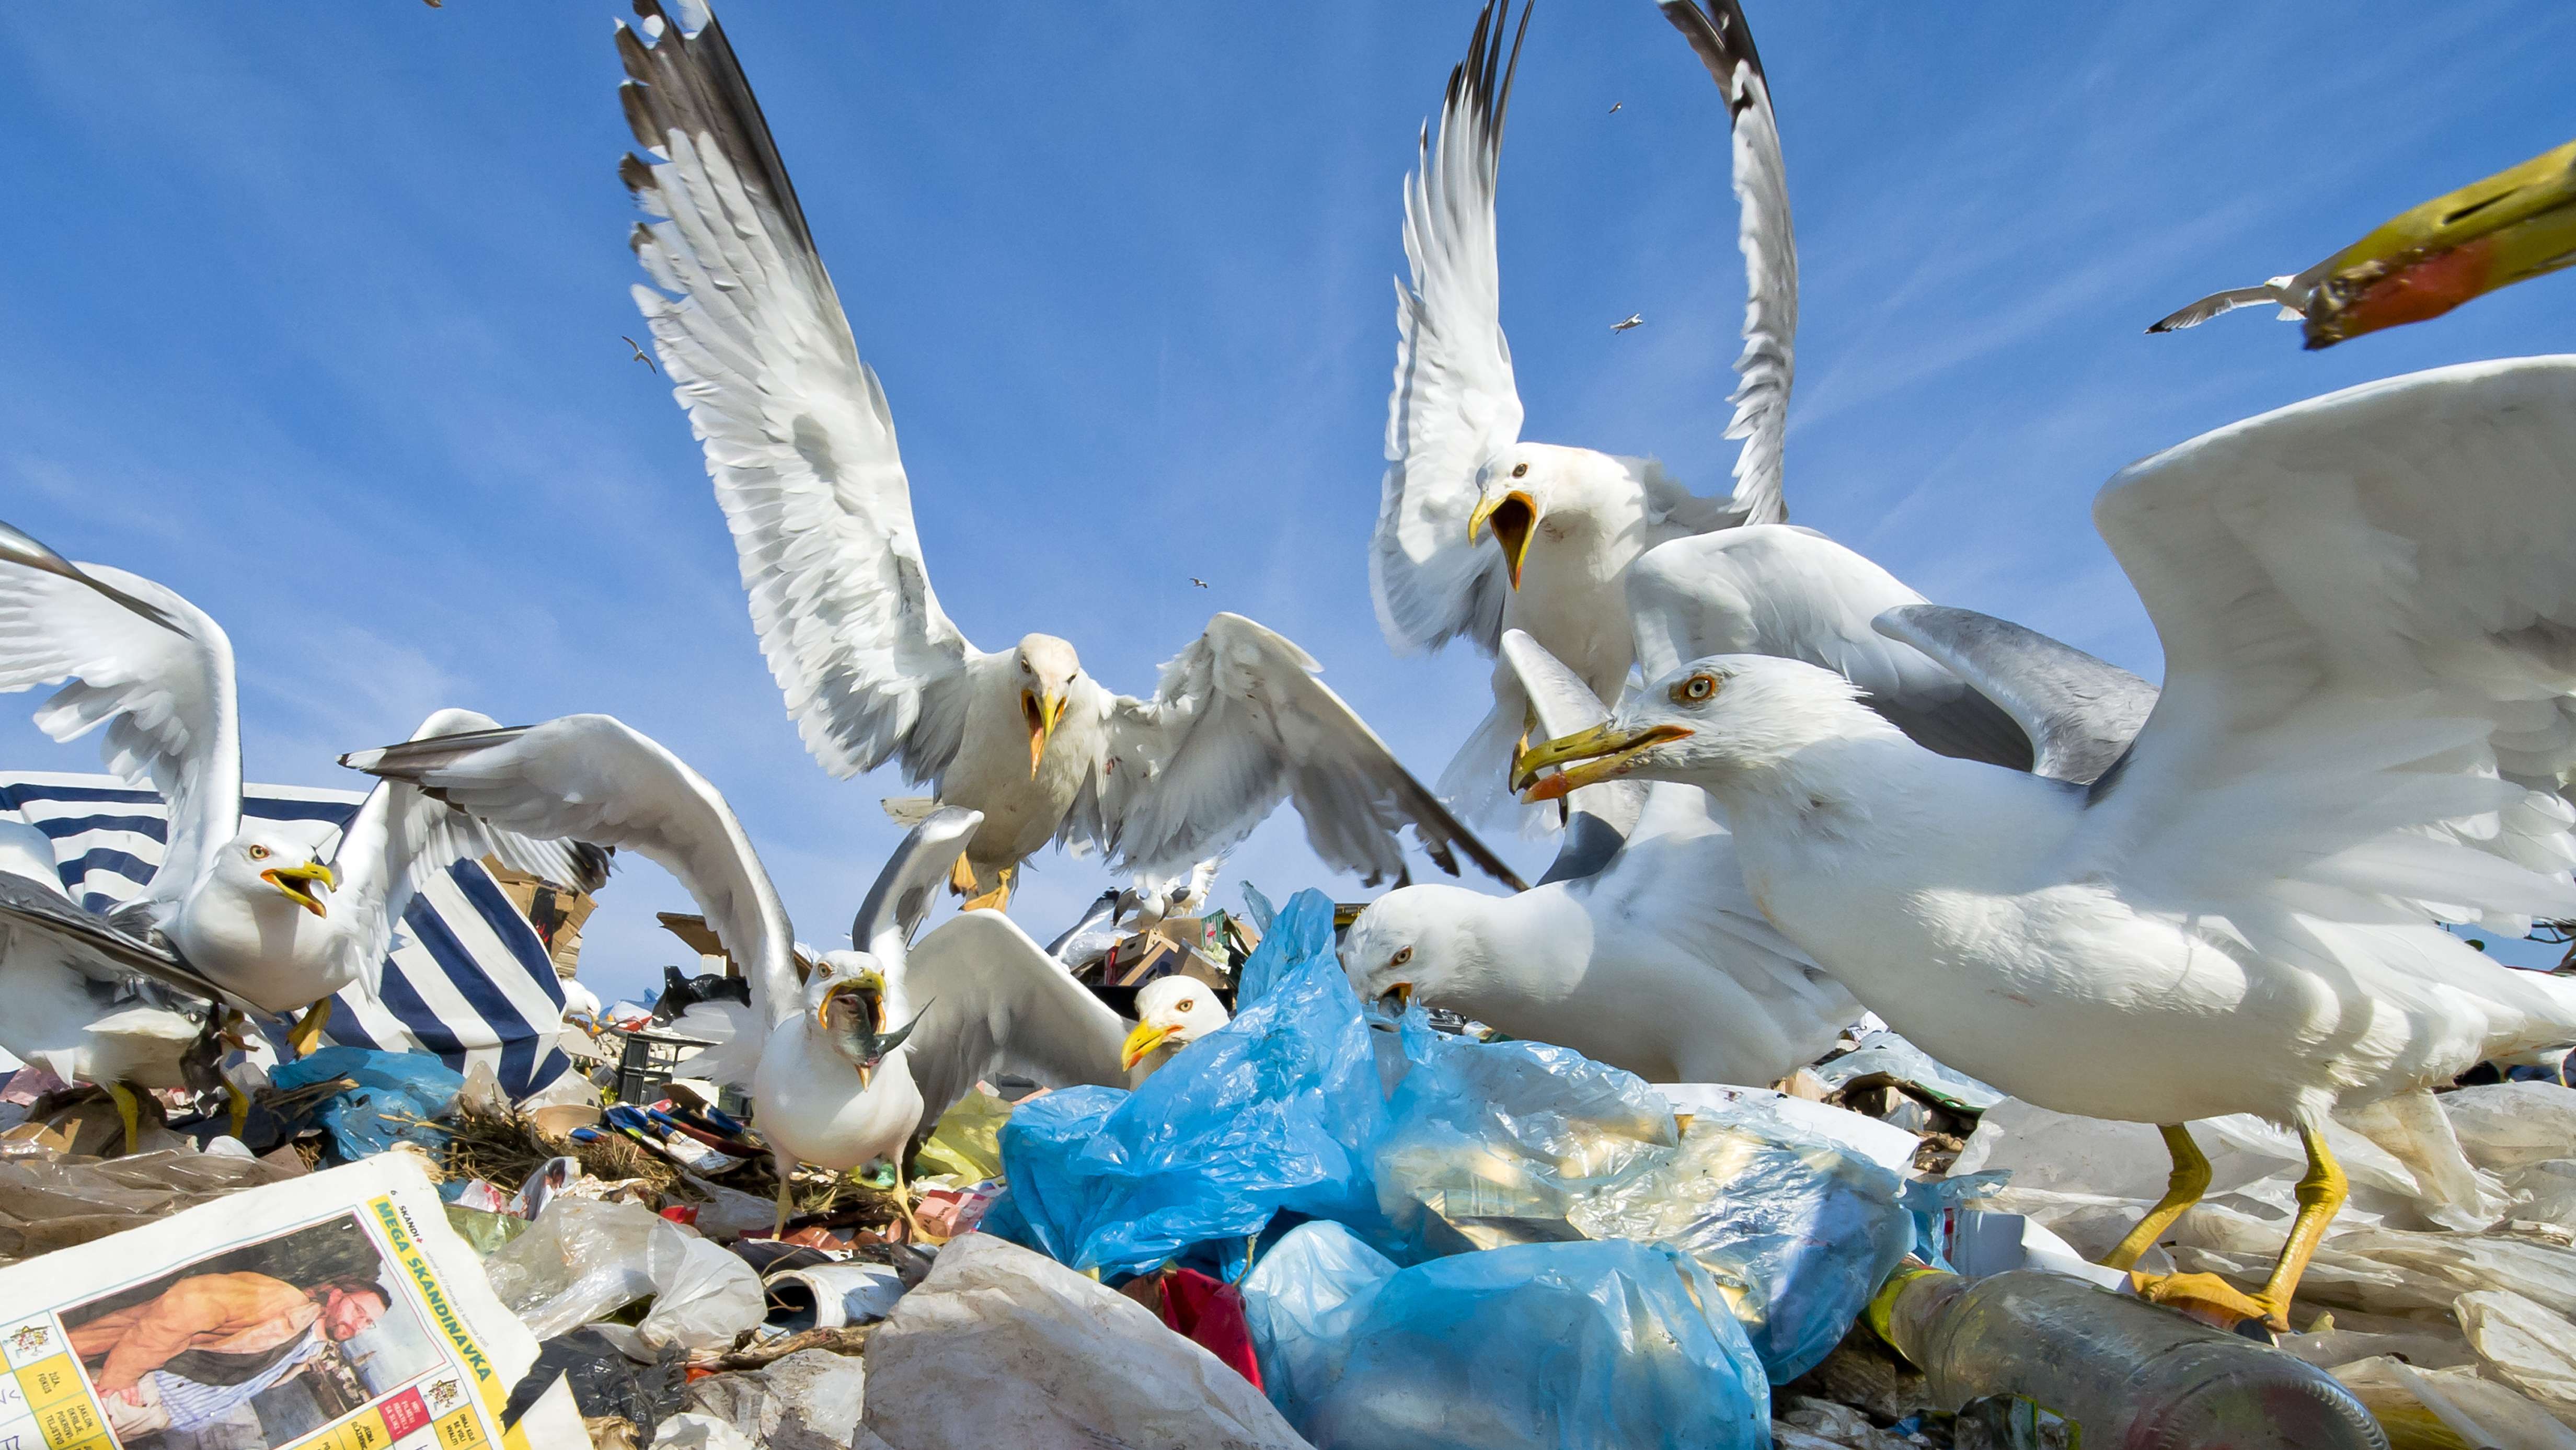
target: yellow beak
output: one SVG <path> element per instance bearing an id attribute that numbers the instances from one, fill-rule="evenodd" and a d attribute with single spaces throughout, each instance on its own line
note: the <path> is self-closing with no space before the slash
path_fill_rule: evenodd
<path id="1" fill-rule="evenodd" d="M 2576 263 L 2576 142 L 2572 142 L 2399 215 L 2329 259 L 2305 310 L 2304 345 L 2312 351 L 2369 332 L 2434 317 L 2487 292 Z"/>
<path id="2" fill-rule="evenodd" d="M 1030 746 L 1030 776 L 1036 778 L 1045 749 L 1067 706 L 1066 697 L 1061 693 L 1047 692 L 1043 696 L 1023 691 L 1023 712 L 1029 728 Z"/>
<path id="3" fill-rule="evenodd" d="M 1141 1023 L 1126 1038 L 1121 1050 L 1121 1071 L 1131 1071 L 1137 1062 L 1164 1044 L 1170 1036 L 1170 1029 Z"/>
<path id="4" fill-rule="evenodd" d="M 261 878 L 317 917 L 327 916 L 327 907 L 320 898 L 302 888 L 301 883 L 320 882 L 326 887 L 337 888 L 337 879 L 332 867 L 315 861 L 304 865 L 277 867 L 261 872 Z"/>
<path id="5" fill-rule="evenodd" d="M 1469 520 L 1469 541 L 1471 546 L 1490 520 L 1498 546 L 1504 551 L 1511 588 L 1517 590 L 1532 531 L 1538 515 L 1534 500 L 1524 492 L 1514 490 L 1493 501 L 1480 499 Z"/>
<path id="6" fill-rule="evenodd" d="M 1395 998 L 1398 1016 L 1409 1009 L 1413 986 L 1410 982 L 1397 982 L 1390 985 L 1382 996 Z"/>
<path id="7" fill-rule="evenodd" d="M 1624 774 L 1639 754 L 1659 744 L 1691 735 L 1689 728 L 1667 724 L 1624 732 L 1609 721 L 1586 730 L 1533 745 L 1523 752 L 1512 784 L 1528 803 L 1560 798 L 1575 789 Z M 1541 779 L 1538 773 L 1543 767 L 1577 761 L 1592 761 Z"/>

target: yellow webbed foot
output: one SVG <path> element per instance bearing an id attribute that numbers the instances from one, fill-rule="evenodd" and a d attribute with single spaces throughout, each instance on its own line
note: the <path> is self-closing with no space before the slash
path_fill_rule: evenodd
<path id="1" fill-rule="evenodd" d="M 1005 910 L 1011 893 L 1016 867 L 1005 867 L 997 874 L 997 884 L 992 891 L 974 897 L 962 903 L 960 909 L 966 911 L 985 909 L 1000 911 Z"/>
<path id="2" fill-rule="evenodd" d="M 117 1109 L 124 1134 L 123 1153 L 130 1155 L 136 1153 L 139 1147 L 139 1104 L 133 1091 L 121 1083 L 109 1082 L 102 1085 Z"/>
<path id="3" fill-rule="evenodd" d="M 333 1001 L 325 997 L 311 1005 L 287 1032 L 287 1043 L 295 1058 L 299 1059 L 308 1055 L 317 1047 L 333 1010 Z"/>
<path id="4" fill-rule="evenodd" d="M 950 871 L 949 883 L 952 893 L 959 896 L 968 896 L 974 894 L 976 887 L 976 877 L 971 865 L 962 853 Z"/>
<path id="5" fill-rule="evenodd" d="M 2261 1296 L 2246 1294 L 2212 1273 L 2191 1273 L 2161 1275 L 2131 1270 L 2131 1284 L 2140 1297 L 2179 1309 L 2220 1328 L 2232 1329 L 2239 1323 L 2250 1320 L 2260 1321 L 2277 1332 L 2289 1332 L 2285 1305 L 2274 1305 Z"/>

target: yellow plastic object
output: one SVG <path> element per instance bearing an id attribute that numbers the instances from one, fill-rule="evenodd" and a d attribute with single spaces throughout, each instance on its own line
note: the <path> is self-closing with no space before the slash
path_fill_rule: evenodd
<path id="1" fill-rule="evenodd" d="M 918 1175 L 950 1174 L 969 1184 L 1002 1176 L 998 1137 L 1011 1112 L 1011 1104 L 980 1088 L 960 1100 L 943 1115 L 914 1161 Z"/>

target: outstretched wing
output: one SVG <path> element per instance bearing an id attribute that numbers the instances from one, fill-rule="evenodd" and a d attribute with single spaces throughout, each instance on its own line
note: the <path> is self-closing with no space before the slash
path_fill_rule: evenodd
<path id="1" fill-rule="evenodd" d="M 2117 879 L 2133 900 L 2246 920 L 2287 903 L 2344 920 L 2440 917 L 2516 929 L 2527 916 L 2575 917 L 2576 814 L 2561 793 L 2576 760 L 2576 357 L 2554 356 L 2448 367 L 2354 388 L 2228 426 L 2124 469 L 2097 498 L 2094 518 L 2154 619 L 2168 667 L 2162 694 L 2126 756 L 2094 786 L 2076 867 Z"/>
<path id="2" fill-rule="evenodd" d="M 797 1011 L 802 989 L 794 964 L 792 927 L 780 899 L 739 822 L 714 786 L 657 742 L 608 715 L 573 715 L 534 726 L 445 735 L 342 756 L 343 765 L 413 786 L 494 826 L 541 838 L 568 838 L 637 851 L 678 877 L 731 957 L 745 969 L 760 1022 L 771 1026 Z"/>
<path id="3" fill-rule="evenodd" d="M 2012 716 L 2034 745 L 2033 773 L 2077 784 L 2091 784 L 2125 751 L 2155 705 L 2158 690 L 2141 678 L 2075 648 L 2011 622 L 1965 609 L 1925 604 L 1892 608 L 1873 620 L 1878 633 L 1910 645 L 1942 664 Z"/>
<path id="4" fill-rule="evenodd" d="M 880 964 L 899 961 L 938 897 L 940 887 L 984 818 L 982 812 L 956 807 L 940 807 L 916 824 L 887 860 L 854 916 L 851 932 L 852 950 L 872 955 Z"/>
<path id="5" fill-rule="evenodd" d="M 1627 591 L 1640 664 L 1649 680 L 1707 654 L 1749 653 L 1796 659 L 1842 674 L 1866 692 L 1865 702 L 1925 747 L 1941 753 L 2026 770 L 2034 759 L 2028 740 L 2010 716 L 1934 659 L 1873 629 L 1873 621 L 1887 610 L 1927 601 L 1868 559 L 1810 529 L 1784 525 L 1756 525 L 1673 540 L 1644 554 L 1628 573 Z"/>
<path id="6" fill-rule="evenodd" d="M 1201 637 L 1166 665 L 1154 698 L 1111 697 L 1102 702 L 1108 732 L 1102 758 L 1067 820 L 1067 834 L 1088 834 L 1128 869 L 1144 875 L 1176 874 L 1239 843 L 1285 799 L 1299 811 L 1312 849 L 1330 865 L 1377 881 L 1404 871 L 1398 831 L 1409 826 L 1426 855 L 1454 875 L 1458 850 L 1494 878 L 1521 889 L 1514 874 L 1397 761 L 1383 741 L 1318 677 L 1319 665 L 1295 644 L 1247 618 L 1220 612 Z"/>
<path id="7" fill-rule="evenodd" d="M 0 528 L 0 693 L 62 683 L 33 718 L 55 740 L 67 741 L 105 724 L 102 758 L 113 774 L 159 791 L 168 803 L 169 835 L 163 862 L 138 900 L 158 917 L 187 894 L 217 849 L 239 830 L 241 778 L 233 656 L 227 635 L 213 620 L 174 591 L 134 574 L 100 565 L 73 565 L 17 529 Z"/>
<path id="8" fill-rule="evenodd" d="M 1580 787 L 1565 799 L 1566 819 L 1560 850 L 1538 884 L 1578 879 L 1594 874 L 1615 857 L 1642 815 L 1649 788 L 1647 781 L 1613 780 Z M 1599 725 L 1610 718 L 1610 711 L 1584 681 L 1523 630 L 1508 629 L 1502 637 L 1500 654 L 1519 682 L 1537 724 L 1535 738 L 1557 738 Z"/>
<path id="9" fill-rule="evenodd" d="M 731 530 L 760 645 L 808 750 L 833 775 L 852 776 L 894 758 L 913 782 L 937 779 L 962 740 L 968 643 L 941 609 L 926 574 L 889 407 L 874 372 L 862 361 L 760 109 L 721 28 L 711 19 L 694 35 L 682 33 L 655 0 L 636 0 L 652 45 L 621 24 L 616 36 L 629 78 L 620 92 L 636 141 L 663 160 L 627 156 L 620 173 L 646 213 L 663 219 L 636 227 L 632 245 L 655 286 L 634 289 L 677 398 L 688 413 Z"/>
<path id="10" fill-rule="evenodd" d="M 1015 923 L 996 911 L 969 911 L 954 916 L 913 947 L 902 967 L 904 993 L 919 1017 L 910 1039 L 910 1067 L 923 1099 L 924 1130 L 980 1080 L 1006 1071 L 1053 1087 L 1126 1084 L 1118 1059 L 1128 1025 L 1084 988 Z"/>
<path id="11" fill-rule="evenodd" d="M 1494 204 L 1504 117 L 1528 9 L 1525 4 L 1508 59 L 1502 52 L 1509 0 L 1487 0 L 1465 61 L 1451 73 L 1436 148 L 1425 128 L 1418 167 L 1406 180 L 1404 240 L 1411 282 L 1397 281 L 1399 347 L 1385 445 L 1388 464 L 1370 557 L 1372 592 L 1382 632 L 1399 653 L 1426 650 L 1463 635 L 1490 654 L 1496 645 L 1508 583 L 1499 550 L 1473 547 L 1467 532 L 1480 470 L 1492 454 L 1518 440 L 1522 410 L 1500 321 Z"/>
<path id="12" fill-rule="evenodd" d="M 1739 205 L 1738 243 L 1746 266 L 1745 346 L 1734 366 L 1741 380 L 1730 400 L 1736 409 L 1725 437 L 1745 440 L 1734 466 L 1733 510 L 1747 523 L 1780 523 L 1788 517 L 1782 488 L 1783 450 L 1793 376 L 1798 304 L 1797 257 L 1776 120 L 1760 58 L 1738 0 L 1658 0 L 1664 15 L 1688 40 L 1724 93 L 1732 122 L 1732 174 Z"/>
<path id="13" fill-rule="evenodd" d="M 157 943 L 125 932 L 40 881 L 0 872 L 0 942 L 17 930 L 50 937 L 65 948 L 67 957 L 83 974 L 106 982 L 122 977 L 142 977 L 191 999 L 237 1007 L 264 1021 L 275 1020 L 273 1015 L 235 995 L 193 969 Z"/>

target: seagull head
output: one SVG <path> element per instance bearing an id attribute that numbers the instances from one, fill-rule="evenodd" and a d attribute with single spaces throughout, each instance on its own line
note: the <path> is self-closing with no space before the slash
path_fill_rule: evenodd
<path id="1" fill-rule="evenodd" d="M 873 955 L 839 950 L 826 954 L 806 984 L 805 1003 L 824 1039 L 856 1068 L 863 1089 L 886 1058 L 904 1043 L 920 1020 L 918 1012 L 900 1027 L 889 1030 L 890 994 L 886 977 Z"/>
<path id="2" fill-rule="evenodd" d="M 1016 647 L 1016 684 L 1021 712 L 1028 731 L 1031 777 L 1035 779 L 1047 745 L 1066 710 L 1071 690 L 1082 669 L 1072 643 L 1052 635 L 1030 634 Z"/>
<path id="3" fill-rule="evenodd" d="M 1561 539 L 1582 528 L 1615 534 L 1633 523 L 1643 499 L 1636 473 L 1647 464 L 1586 449 L 1518 441 L 1497 452 L 1477 473 L 1478 498 L 1468 520 L 1469 543 L 1473 546 L 1489 528 L 1504 557 L 1511 586 L 1519 589 L 1526 562 L 1538 538 Z"/>
<path id="4" fill-rule="evenodd" d="M 1191 1042 L 1226 1024 L 1231 1016 L 1206 984 L 1190 977 L 1174 975 L 1156 979 L 1140 989 L 1136 1001 L 1140 1021 L 1121 1047 L 1121 1069 L 1131 1071 L 1147 1056 L 1168 1045 L 1175 1046 Z"/>
<path id="5" fill-rule="evenodd" d="M 1349 925 L 1340 948 L 1340 961 L 1356 994 L 1389 1015 L 1400 1015 L 1417 1001 L 1440 1006 L 1450 999 L 1450 991 L 1478 956 L 1469 929 L 1479 904 L 1493 899 L 1459 887 L 1428 884 L 1402 887 L 1378 897 Z"/>
<path id="6" fill-rule="evenodd" d="M 247 902 L 288 906 L 322 917 L 328 916 L 327 892 L 339 885 L 335 870 L 321 858 L 313 842 L 282 822 L 252 822 L 219 852 L 212 877 Z"/>
<path id="7" fill-rule="evenodd" d="M 1716 655 L 1693 661 L 1632 692 L 1612 719 L 1590 729 L 1534 744 L 1520 756 L 1513 783 L 1528 803 L 1556 799 L 1587 785 L 1631 775 L 1716 788 L 1742 772 L 1785 763 L 1810 746 L 1843 736 L 1893 733 L 1893 728 L 1859 702 L 1859 691 L 1841 675 L 1796 660 L 1756 655 Z"/>

